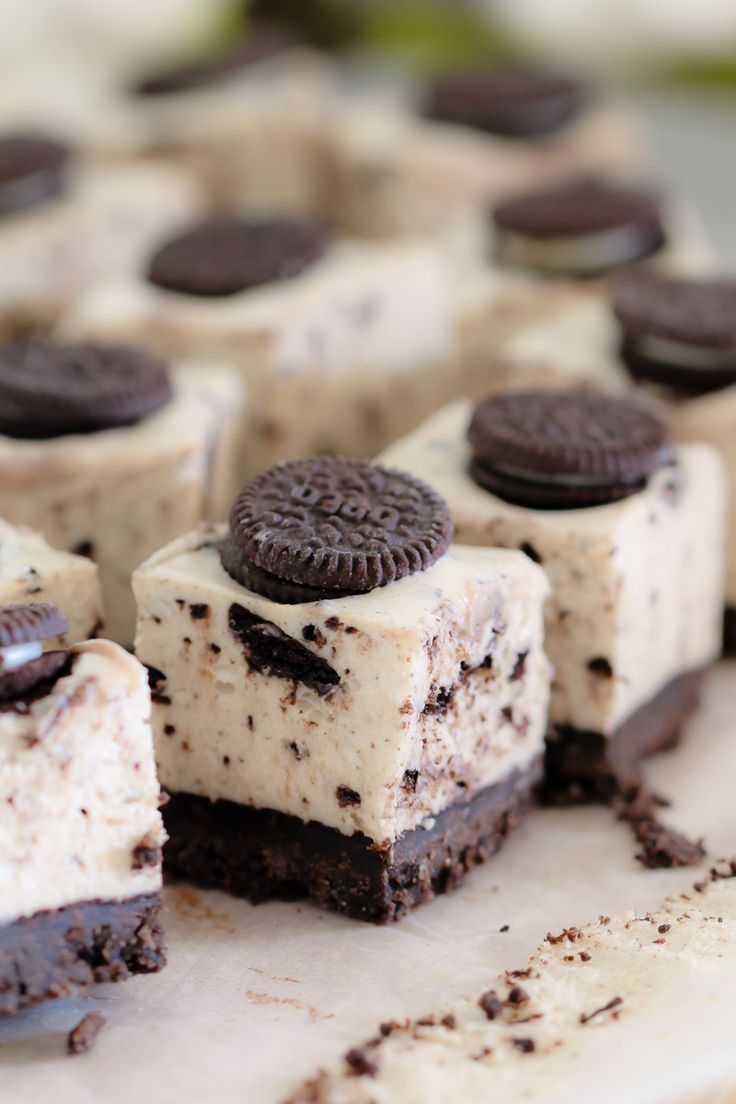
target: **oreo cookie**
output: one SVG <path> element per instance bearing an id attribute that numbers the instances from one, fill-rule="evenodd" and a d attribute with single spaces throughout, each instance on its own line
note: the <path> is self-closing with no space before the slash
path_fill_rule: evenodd
<path id="1" fill-rule="evenodd" d="M 221 550 L 222 565 L 237 582 L 273 600 L 290 604 L 364 593 L 428 568 L 447 551 L 454 530 L 445 500 L 424 483 L 407 474 L 362 461 L 320 457 L 278 464 L 249 483 L 236 499 L 230 515 L 230 533 Z"/>
<path id="2" fill-rule="evenodd" d="M 653 415 L 624 400 L 586 392 L 531 392 L 500 395 L 477 405 L 467 433 L 472 450 L 470 473 L 478 484 L 495 495 L 521 506 L 537 509 L 572 509 L 604 504 L 623 499 L 644 488 L 647 478 L 656 470 L 674 459 L 673 447 L 665 425 Z"/>
<path id="3" fill-rule="evenodd" d="M 448 73 L 437 79 L 427 90 L 422 110 L 424 116 L 433 120 L 461 125 L 490 134 L 514 139 L 538 139 L 557 133 L 575 119 L 586 105 L 588 94 L 584 85 L 574 77 L 526 67 L 503 67 L 467 69 Z"/>
<path id="4" fill-rule="evenodd" d="M 666 239 L 660 198 L 653 192 L 585 178 L 555 188 L 510 199 L 497 206 L 493 212 L 496 234 L 496 256 L 501 262 L 551 273 L 581 277 L 596 276 L 652 255 L 664 246 Z"/>
<path id="5" fill-rule="evenodd" d="M 666 386 L 688 394 L 707 393 L 736 383 L 736 281 L 721 279 L 678 279 L 642 273 L 631 274 L 617 280 L 613 296 L 613 310 L 621 328 L 621 356 L 633 377 Z"/>
<path id="6" fill-rule="evenodd" d="M 222 81 L 232 79 L 244 74 L 252 66 L 275 57 L 294 45 L 294 39 L 287 29 L 271 24 L 254 24 L 246 37 L 227 50 L 199 61 L 169 67 L 145 75 L 131 88 L 134 95 L 152 98 L 197 90 Z"/>
<path id="7" fill-rule="evenodd" d="M 12 605 L 0 607 L 0 700 L 9 700 L 27 692 L 42 681 L 51 679 L 63 669 L 68 660 L 67 652 L 61 651 L 43 652 L 43 642 L 67 633 L 69 629 L 67 618 L 54 605 L 43 603 L 26 605 Z"/>
<path id="8" fill-rule="evenodd" d="M 0 137 L 0 216 L 16 214 L 56 198 L 65 191 L 66 177 L 72 151 L 68 146 L 40 134 L 18 133 Z"/>
<path id="9" fill-rule="evenodd" d="M 222 217 L 204 221 L 161 247 L 152 258 L 148 270 L 148 281 L 159 287 L 186 295 L 205 297 L 224 297 L 266 284 L 286 280 L 297 276 L 321 259 L 328 246 L 328 236 L 323 228 L 316 223 L 288 218 L 269 219 Z"/>
<path id="10" fill-rule="evenodd" d="M 172 394 L 166 364 L 143 350 L 127 346 L 67 345 L 48 340 L 33 340 L 0 346 L 0 433 L 19 439 L 44 439 L 129 425 L 156 411 L 170 401 Z"/>

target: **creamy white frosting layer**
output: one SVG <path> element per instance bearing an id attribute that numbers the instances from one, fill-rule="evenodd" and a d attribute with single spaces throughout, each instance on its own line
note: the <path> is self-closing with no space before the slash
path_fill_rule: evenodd
<path id="1" fill-rule="evenodd" d="M 0 514 L 10 521 L 38 529 L 57 548 L 72 550 L 84 545 L 98 566 L 104 601 L 106 634 L 123 644 L 132 643 L 136 613 L 129 579 L 134 569 L 151 552 L 204 519 L 223 516 L 234 494 L 235 453 L 243 399 L 241 382 L 227 367 L 201 364 L 173 369 L 174 398 L 166 406 L 133 426 L 44 440 L 21 440 L 0 436 Z"/>
<path id="2" fill-rule="evenodd" d="M 153 246 L 204 212 L 204 194 L 191 175 L 178 167 L 156 162 L 142 162 L 125 165 L 81 165 L 71 178 L 68 189 L 59 198 L 3 219 L 0 225 L 0 336 L 13 333 L 18 324 L 31 329 L 52 323 L 58 314 L 81 293 L 102 278 L 138 271 Z"/>
<path id="3" fill-rule="evenodd" d="M 19 603 L 50 602 L 63 611 L 69 621 L 69 632 L 58 641 L 62 644 L 74 643 L 99 633 L 104 624 L 102 598 L 97 565 L 87 557 L 72 554 L 52 548 L 40 534 L 22 526 L 15 526 L 0 518 L 0 605 Z"/>
<path id="4" fill-rule="evenodd" d="M 159 788 L 156 776 L 150 722 L 150 697 L 145 669 L 134 658 L 112 642 L 100 640 L 75 645 L 73 670 L 24 713 L 0 709 L 0 924 L 44 910 L 95 899 L 123 899 L 161 889 L 161 864 L 138 866 L 132 852 L 143 839 L 152 848 L 161 846 L 165 837 L 158 808 Z"/>
<path id="5" fill-rule="evenodd" d="M 448 806 L 532 763 L 541 753 L 546 717 L 550 671 L 543 650 L 543 602 L 549 588 L 542 572 L 520 553 L 455 546 L 429 569 L 364 595 L 296 605 L 279 605 L 247 590 L 230 578 L 221 566 L 217 545 L 225 530 L 215 529 L 192 533 L 154 555 L 135 573 L 134 586 L 139 612 L 135 654 L 163 675 L 154 695 L 153 719 L 161 783 L 168 789 L 274 809 L 333 827 L 346 834 L 361 831 L 377 842 L 390 841 L 406 829 L 415 828 Z M 234 604 L 278 627 L 294 644 L 329 664 L 339 681 L 325 693 L 294 679 L 255 670 L 228 621 Z M 340 800 L 345 789 L 360 796 L 353 803 Z"/>
<path id="6" fill-rule="evenodd" d="M 63 326 L 66 337 L 142 341 L 170 358 L 218 358 L 235 366 L 247 382 L 249 403 L 242 431 L 241 471 L 244 478 L 280 460 L 320 452 L 368 456 L 416 424 L 454 393 L 455 324 L 450 277 L 438 249 L 422 244 L 375 245 L 342 241 L 302 276 L 216 299 L 175 294 L 136 279 L 101 285 L 72 309 Z"/>
<path id="7" fill-rule="evenodd" d="M 496 1010 L 491 1020 L 481 1006 L 482 995 L 447 1006 L 417 1020 L 386 1025 L 385 1033 L 350 1052 L 351 1062 L 321 1073 L 290 1096 L 288 1104 L 431 1104 L 493 1100 L 499 1104 L 577 1099 L 576 1078 L 580 1069 L 612 1068 L 613 1054 L 628 1055 L 630 1046 L 640 1058 L 642 1030 L 648 1030 L 649 1048 L 672 1066 L 672 1100 L 682 1066 L 673 1053 L 670 1023 L 677 1014 L 679 1039 L 684 1037 L 683 1019 L 692 1018 L 693 1058 L 686 1071 L 707 1085 L 708 1076 L 694 1068 L 699 1002 L 722 1002 L 722 970 L 731 970 L 736 953 L 736 884 L 732 877 L 668 900 L 655 912 L 600 918 L 596 923 L 551 934 L 523 968 L 490 979 L 487 994 L 494 993 L 498 1007 L 486 995 L 486 1004 Z M 661 1030 L 652 1032 L 652 1016 L 659 1009 Z M 613 1101 L 614 1094 L 598 1086 Z"/>
<path id="8" fill-rule="evenodd" d="M 628 717 L 677 675 L 709 664 L 720 654 L 726 484 L 722 465 L 715 451 L 707 445 L 688 445 L 678 451 L 676 466 L 662 468 L 650 478 L 645 489 L 625 500 L 593 508 L 557 511 L 530 510 L 505 502 L 479 487 L 467 472 L 471 452 L 465 436 L 473 405 L 462 399 L 439 412 L 413 434 L 384 451 L 379 461 L 414 473 L 433 485 L 451 506 L 458 541 L 473 545 L 531 548 L 549 577 L 553 592 L 546 608 L 546 647 L 555 670 L 550 707 L 550 720 L 609 735 Z M 601 664 L 589 665 L 598 658 L 610 663 L 611 675 L 601 674 Z"/>

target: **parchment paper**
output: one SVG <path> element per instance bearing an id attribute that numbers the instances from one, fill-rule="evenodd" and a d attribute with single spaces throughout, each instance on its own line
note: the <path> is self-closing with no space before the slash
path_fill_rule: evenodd
<path id="1" fill-rule="evenodd" d="M 171 963 L 162 974 L 99 989 L 95 998 L 46 1005 L 0 1024 L 0 1103 L 5 1104 L 169 1104 L 275 1104 L 294 1084 L 369 1035 L 381 1020 L 424 1013 L 457 996 L 478 994 L 500 969 L 520 967 L 547 931 L 632 909 L 653 908 L 670 892 L 683 890 L 697 880 L 698 870 L 644 872 L 633 858 L 635 846 L 627 828 L 602 807 L 534 812 L 494 861 L 470 876 L 462 889 L 417 911 L 398 925 L 380 929 L 326 913 L 306 903 L 276 903 L 254 907 L 221 894 L 178 885 L 167 889 L 166 921 Z M 714 1083 L 736 1085 L 736 968 L 715 965 L 708 991 L 694 1007 L 684 999 L 654 1015 L 651 1030 L 631 1039 L 625 1064 L 618 1052 L 596 1054 L 595 1068 L 577 1070 L 578 1095 L 567 1097 L 569 1104 L 591 1104 L 593 1086 L 617 1087 L 620 1101 L 662 1103 Z M 680 750 L 660 758 L 647 769 L 650 783 L 675 801 L 667 816 L 678 827 L 705 838 L 712 855 L 736 855 L 736 663 L 723 663 L 709 676 L 704 703 Z M 66 1033 L 91 1009 L 100 1009 L 108 1021 L 91 1053 L 70 1059 L 65 1053 Z"/>

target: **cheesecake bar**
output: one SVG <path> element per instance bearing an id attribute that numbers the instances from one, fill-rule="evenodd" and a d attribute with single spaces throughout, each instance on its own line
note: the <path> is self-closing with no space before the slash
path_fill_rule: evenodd
<path id="1" fill-rule="evenodd" d="M 104 602 L 106 635 L 127 646 L 132 643 L 136 613 L 129 579 L 134 568 L 155 549 L 205 519 L 225 516 L 234 488 L 235 453 L 242 398 L 241 383 L 226 367 L 178 365 L 171 369 L 151 355 L 133 347 L 64 345 L 47 340 L 0 346 L 0 517 L 39 530 L 54 547 L 90 557 L 98 565 Z"/>
<path id="2" fill-rule="evenodd" d="M 41 534 L 22 526 L 12 525 L 0 518 L 0 605 L 35 603 L 49 603 L 59 608 L 64 614 L 69 626 L 68 631 L 59 641 L 60 647 L 99 636 L 104 624 L 102 598 L 97 565 L 89 558 L 52 548 Z"/>
<path id="3" fill-rule="evenodd" d="M 438 1001 L 436 1009 L 416 1019 L 384 1021 L 374 1037 L 349 1049 L 342 1060 L 296 1089 L 282 1104 L 416 1104 L 441 1101 L 447 1104 L 492 1100 L 497 1104 L 589 1098 L 600 1090 L 602 1061 L 611 1069 L 624 1048 L 642 1038 L 636 1059 L 614 1082 L 620 1099 L 634 1099 L 644 1082 L 654 1087 L 656 1073 L 698 1087 L 694 1094 L 680 1099 L 703 1099 L 705 1056 L 715 1027 L 718 1040 L 712 1054 L 725 1053 L 726 1025 L 734 1012 L 723 972 L 733 981 L 736 956 L 736 887 L 732 865 L 723 862 L 691 891 L 669 897 L 654 911 L 626 913 L 549 933 L 522 968 L 500 972 L 483 993 L 451 1003 Z M 678 1039 L 686 1052 L 678 1056 L 675 1070 L 670 1068 Z M 720 1071 L 710 1084 L 725 1085 Z M 698 1040 L 693 1041 L 693 1023 L 697 1022 Z"/>
<path id="4" fill-rule="evenodd" d="M 501 395 L 474 406 L 465 399 L 450 405 L 409 436 L 382 453 L 381 462 L 402 467 L 427 481 L 449 502 L 459 541 L 465 544 L 520 549 L 545 569 L 553 591 L 546 608 L 546 648 L 554 668 L 547 742 L 547 782 L 557 791 L 604 797 L 638 783 L 641 757 L 673 744 L 696 701 L 703 671 L 720 653 L 725 502 L 725 480 L 720 460 L 711 446 L 694 444 L 673 448 L 663 424 L 654 415 L 622 399 L 583 392 L 535 392 Z"/>
<path id="5" fill-rule="evenodd" d="M 75 297 L 104 276 L 136 271 L 143 258 L 159 239 L 172 233 L 184 223 L 201 214 L 204 202 L 201 190 L 192 177 L 180 168 L 156 162 L 109 165 L 88 163 L 63 143 L 34 134 L 0 134 L 0 340 L 46 330 Z"/>
<path id="6" fill-rule="evenodd" d="M 444 502 L 417 480 L 361 462 L 325 458 L 280 464 L 245 487 L 232 509 L 230 526 L 197 530 L 155 554 L 133 576 L 139 616 L 135 652 L 151 671 L 155 741 L 161 781 L 172 796 L 166 812 L 168 867 L 190 879 L 256 899 L 310 895 L 320 904 L 365 920 L 386 922 L 455 885 L 466 871 L 495 852 L 526 810 L 540 773 L 550 674 L 543 648 L 543 602 L 548 588 L 542 571 L 518 552 L 450 546 L 451 525 Z"/>
<path id="7" fill-rule="evenodd" d="M 242 428 L 241 474 L 244 479 L 277 461 L 316 452 L 368 457 L 413 426 L 454 394 L 455 333 L 451 283 L 438 249 L 422 244 L 376 245 L 345 242 L 331 243 L 320 226 L 303 220 L 218 219 L 201 224 L 159 249 L 150 260 L 147 276 L 102 285 L 81 300 L 69 313 L 61 332 L 76 339 L 142 341 L 167 357 L 219 358 L 237 367 L 247 384 L 249 399 Z"/>
<path id="8" fill-rule="evenodd" d="M 8 1014 L 43 1001 L 82 994 L 95 982 L 124 980 L 131 974 L 156 971 L 166 963 L 163 937 L 158 918 L 161 902 L 161 849 L 164 839 L 150 725 L 150 698 L 145 669 L 120 647 L 104 639 L 73 645 L 67 651 L 43 650 L 47 643 L 69 635 L 69 625 L 53 605 L 0 606 L 0 1013 Z"/>
<path id="9" fill-rule="evenodd" d="M 141 148 L 165 156 L 193 171 L 206 187 L 211 199 L 226 211 L 241 210 L 316 215 L 322 210 L 325 167 L 325 122 L 331 110 L 334 80 L 330 64 L 315 51 L 300 45 L 277 28 L 253 25 L 247 36 L 226 51 L 203 60 L 141 75 L 121 106 L 128 113 L 125 128 L 128 144 L 135 136 Z"/>
<path id="10" fill-rule="evenodd" d="M 587 298 L 561 304 L 546 318 L 526 328 L 504 343 L 493 357 L 493 376 L 515 382 L 514 386 L 586 386 L 619 393 L 634 392 L 644 401 L 650 402 L 669 425 L 675 437 L 682 442 L 707 442 L 717 449 L 725 465 L 729 484 L 725 601 L 724 642 L 727 652 L 736 650 L 736 346 L 736 283 L 722 278 L 689 279 L 639 273 L 620 277 L 607 299 Z"/>
<path id="11" fill-rule="evenodd" d="M 650 189 L 597 179 L 577 179 L 555 187 L 517 196 L 493 208 L 487 250 L 492 263 L 466 265 L 456 286 L 456 314 L 459 338 L 459 374 L 456 393 L 479 399 L 507 388 L 509 381 L 496 353 L 500 346 L 551 314 L 608 297 L 611 279 L 624 270 L 645 269 L 680 276 L 701 276 L 715 270 L 715 258 L 697 214 L 686 205 L 669 200 Z"/>
<path id="12" fill-rule="evenodd" d="M 632 111 L 619 104 L 595 101 L 575 78 L 528 69 L 496 68 L 447 74 L 426 89 L 414 113 L 382 96 L 362 96 L 335 114 L 330 141 L 331 189 L 329 195 L 335 219 L 350 232 L 373 237 L 436 232 L 445 237 L 454 224 L 511 194 L 536 186 L 541 179 L 551 184 L 582 172 L 629 175 L 639 170 L 645 158 L 638 123 Z"/>

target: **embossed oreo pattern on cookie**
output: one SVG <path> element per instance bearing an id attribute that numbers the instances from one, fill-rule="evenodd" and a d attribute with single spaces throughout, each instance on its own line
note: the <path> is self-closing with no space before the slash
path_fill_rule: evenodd
<path id="1" fill-rule="evenodd" d="M 127 346 L 65 345 L 47 339 L 13 343 L 0 347 L 0 433 L 20 439 L 44 439 L 76 433 L 86 433 L 134 423 L 165 405 L 172 397 L 167 367 L 162 361 L 142 350 Z"/>
<path id="2" fill-rule="evenodd" d="M 458 71 L 440 77 L 428 89 L 423 107 L 423 115 L 434 120 L 462 125 L 491 134 L 512 138 L 531 139 L 547 136 L 560 130 L 578 116 L 586 103 L 587 93 L 581 82 L 569 76 L 522 67 L 498 67 Z"/>
<path id="3" fill-rule="evenodd" d="M 649 273 L 632 273 L 619 278 L 614 288 L 613 310 L 622 330 L 621 355 L 632 376 L 693 394 L 704 393 L 736 383 L 736 281 L 723 279 L 676 279 Z"/>
<path id="4" fill-rule="evenodd" d="M 664 246 L 666 238 L 661 201 L 655 193 L 584 177 L 554 188 L 522 195 L 499 204 L 492 213 L 497 235 L 496 250 L 499 260 L 582 276 L 595 275 L 635 262 L 655 253 Z"/>
<path id="5" fill-rule="evenodd" d="M 230 537 L 222 551 L 223 566 L 240 582 L 280 602 L 311 601 L 330 595 L 364 593 L 427 568 L 448 549 L 452 534 L 452 523 L 447 503 L 426 484 L 406 474 L 361 461 L 319 457 L 277 465 L 248 484 L 235 501 L 230 518 Z M 300 600 L 296 588 L 306 588 Z M 284 580 L 283 598 L 279 580 Z"/>
<path id="6" fill-rule="evenodd" d="M 543 509 L 567 509 L 602 504 L 635 494 L 657 468 L 673 460 L 673 449 L 666 427 L 657 417 L 624 400 L 582 392 L 530 392 L 497 396 L 477 405 L 467 432 L 472 451 L 470 473 L 479 485 L 500 497 L 521 505 Z"/>
<path id="7" fill-rule="evenodd" d="M 328 246 L 328 235 L 322 226 L 312 222 L 286 218 L 263 219 L 253 218 L 220 217 L 206 220 L 161 247 L 151 259 L 148 270 L 148 280 L 158 287 L 187 295 L 205 297 L 219 297 L 231 295 L 266 284 L 294 278 L 320 260 Z"/>
<path id="8" fill-rule="evenodd" d="M 19 213 L 56 198 L 64 192 L 67 173 L 72 150 L 64 144 L 42 135 L 29 133 L 17 133 L 0 138 L 0 217 Z"/>

